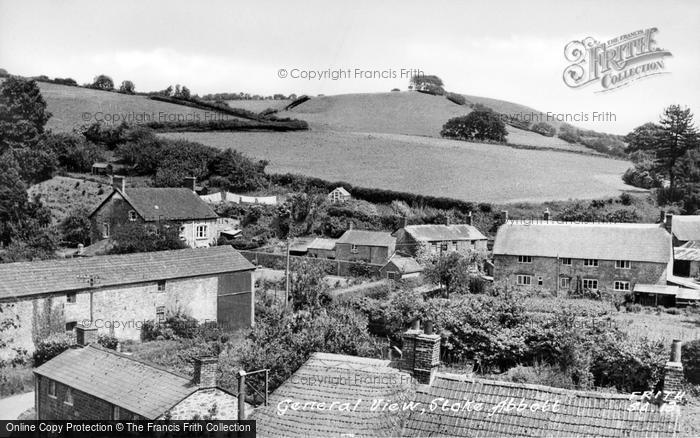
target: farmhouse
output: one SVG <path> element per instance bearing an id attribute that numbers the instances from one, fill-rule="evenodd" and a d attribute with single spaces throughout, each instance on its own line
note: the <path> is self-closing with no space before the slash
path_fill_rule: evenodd
<path id="1" fill-rule="evenodd" d="M 368 263 L 383 265 L 395 251 L 396 245 L 396 239 L 387 232 L 381 232 L 349 229 L 336 242 L 335 246 L 337 259 L 347 261 L 362 261 Z"/>
<path id="2" fill-rule="evenodd" d="M 109 238 L 116 226 L 131 223 L 139 223 L 156 225 L 160 222 L 171 222 L 179 226 L 180 238 L 193 248 L 210 246 L 216 243 L 218 236 L 219 223 L 217 214 L 194 192 L 195 183 L 193 178 L 188 178 L 186 182 L 189 186 L 185 188 L 130 188 L 126 189 L 126 179 L 121 176 L 113 176 L 113 192 L 90 214 L 91 226 L 91 239 L 92 243 Z"/>
<path id="3" fill-rule="evenodd" d="M 642 404 L 625 394 L 570 390 L 537 385 L 498 381 L 475 377 L 470 375 L 439 372 L 440 339 L 427 324 L 424 331 L 415 323 L 403 336 L 403 349 L 399 360 L 370 359 L 334 354 L 316 353 L 271 395 L 269 404 L 255 410 L 251 418 L 257 421 L 257 432 L 259 437 L 354 436 L 497 436 L 501 437 L 546 436 L 566 437 L 583 435 L 612 437 L 641 436 L 673 437 L 680 430 L 681 406 L 648 404 L 642 409 L 633 407 Z M 671 360 L 666 364 L 665 389 L 669 395 L 677 395 L 682 383 L 683 369 L 680 358 L 680 342 L 674 341 Z"/>
<path id="4" fill-rule="evenodd" d="M 557 292 L 581 292 L 598 293 L 602 291 L 631 292 L 637 283 L 650 284 L 665 284 L 667 271 L 672 257 L 670 235 L 661 224 L 590 224 L 568 223 L 507 223 L 499 227 L 493 247 L 494 273 L 495 280 L 508 281 L 511 285 L 540 287 Z"/>
<path id="5" fill-rule="evenodd" d="M 380 270 L 380 277 L 395 280 L 410 278 L 415 278 L 419 276 L 423 270 L 423 268 L 414 258 L 402 256 L 398 254 L 393 254 L 388 261 Z"/>
<path id="6" fill-rule="evenodd" d="M 173 420 L 189 420 L 210 416 L 214 419 L 238 419 L 238 405 L 237 396 L 217 387 L 218 359 L 213 357 L 198 358 L 194 360 L 193 378 L 177 374 L 146 363 L 135 360 L 123 354 L 98 346 L 94 329 L 79 327 L 78 339 L 81 344 L 67 350 L 34 370 L 35 380 L 35 399 L 36 419 L 41 420 L 149 420 L 169 418 Z"/>
<path id="7" fill-rule="evenodd" d="M 328 200 L 332 203 L 343 203 L 351 199 L 351 195 L 344 187 L 340 186 L 331 191 L 327 196 Z"/>
<path id="8" fill-rule="evenodd" d="M 432 253 L 436 253 L 441 250 L 448 251 L 452 251 L 481 250 L 486 251 L 487 247 L 487 237 L 472 225 L 464 224 L 457 224 L 449 225 L 436 224 L 432 225 L 408 225 L 395 232 L 398 247 L 400 252 L 405 252 L 414 256 L 421 245 L 425 245 Z"/>
<path id="9" fill-rule="evenodd" d="M 185 313 L 201 322 L 210 321 L 229 327 L 248 327 L 254 323 L 254 297 L 253 266 L 230 246 L 190 249 L 121 255 L 101 256 L 44 261 L 0 264 L 0 304 L 3 308 L 3 314 L 16 320 L 18 326 L 3 332 L 3 337 L 10 341 L 3 356 L 8 357 L 15 347 L 33 351 L 35 343 L 51 333 L 62 332 L 72 333 L 79 323 L 88 323 L 102 333 L 125 339 L 139 340 L 141 327 L 144 321 L 164 319 L 168 314 Z"/>

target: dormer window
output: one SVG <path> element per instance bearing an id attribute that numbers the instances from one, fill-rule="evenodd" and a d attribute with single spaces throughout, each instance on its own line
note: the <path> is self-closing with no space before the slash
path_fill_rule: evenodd
<path id="1" fill-rule="evenodd" d="M 138 217 L 137 213 L 133 210 L 128 211 L 128 215 L 129 221 L 134 222 L 136 221 Z"/>

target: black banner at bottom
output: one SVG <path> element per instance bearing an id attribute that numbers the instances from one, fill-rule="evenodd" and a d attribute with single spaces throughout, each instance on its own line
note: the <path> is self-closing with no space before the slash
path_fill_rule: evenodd
<path id="1" fill-rule="evenodd" d="M 115 420 L 98 420 L 94 421 L 68 420 L 17 420 L 13 421 L 0 421 L 0 437 L 15 437 L 19 438 L 40 437 L 73 437 L 77 438 L 106 437 L 220 437 L 243 438 L 256 438 L 256 423 L 252 420 L 239 421 L 231 420 L 194 420 L 190 421 L 172 420 L 139 420 L 135 421 Z"/>

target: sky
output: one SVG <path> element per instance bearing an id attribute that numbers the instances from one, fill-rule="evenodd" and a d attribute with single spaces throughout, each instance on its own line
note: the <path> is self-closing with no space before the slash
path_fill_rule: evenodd
<path id="1" fill-rule="evenodd" d="M 409 69 L 440 76 L 448 91 L 507 100 L 559 115 L 589 119 L 572 122 L 578 126 L 621 135 L 648 121 L 657 121 L 665 105 L 680 104 L 700 113 L 700 49 L 700 2 L 694 1 L 478 1 L 295 1 L 130 1 L 113 2 L 72 0 L 48 1 L 0 1 L 0 67 L 23 76 L 71 77 L 85 84 L 98 74 L 108 74 L 117 84 L 126 79 L 133 81 L 138 91 L 162 90 L 171 84 L 184 84 L 195 93 L 246 92 L 253 94 L 331 94 L 382 92 L 395 88 L 407 89 Z M 655 26 L 657 46 L 673 53 L 663 60 L 666 74 L 649 77 L 613 91 L 597 93 L 600 87 L 567 88 L 562 79 L 563 71 L 569 64 L 563 53 L 567 43 L 589 37 L 601 41 Z M 290 77 L 328 69 L 353 72 L 340 79 Z M 359 71 L 380 71 L 392 78 L 360 77 Z M 592 120 L 594 113 L 613 115 Z M 280 77 L 283 68 L 287 77 Z"/>

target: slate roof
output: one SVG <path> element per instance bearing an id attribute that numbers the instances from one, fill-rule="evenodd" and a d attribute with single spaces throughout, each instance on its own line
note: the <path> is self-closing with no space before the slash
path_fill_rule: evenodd
<path id="1" fill-rule="evenodd" d="M 381 399 L 396 401 L 411 399 L 414 395 L 410 376 L 390 366 L 390 361 L 315 352 L 296 372 L 271 395 L 268 406 L 259 407 L 249 419 L 257 420 L 257 437 L 312 437 L 365 436 L 401 436 L 401 425 L 397 413 L 371 411 L 371 401 Z M 353 406 L 361 399 L 356 409 L 348 412 L 337 409 L 324 409 L 312 408 L 296 410 L 289 409 L 285 414 L 279 414 L 278 405 L 288 399 L 302 404 L 310 402 L 330 404 L 337 401 L 336 406 L 346 402 Z"/>
<path id="2" fill-rule="evenodd" d="M 390 264 L 392 264 L 398 268 L 401 273 L 405 274 L 418 272 L 422 272 L 424 268 L 412 257 L 406 257 L 394 254 L 383 268 Z"/>
<path id="3" fill-rule="evenodd" d="M 679 240 L 683 241 L 700 240 L 700 215 L 674 215 L 671 220 L 671 230 L 674 236 Z"/>
<path id="4" fill-rule="evenodd" d="M 648 412 L 631 412 L 629 395 L 576 391 L 536 385 L 476 379 L 469 379 L 465 376 L 437 373 L 430 386 L 423 386 L 418 389 L 416 400 L 423 407 L 429 407 L 431 402 L 438 398 L 447 399 L 449 403 L 460 402 L 463 408 L 467 401 L 484 403 L 480 411 L 462 409 L 457 412 L 440 409 L 411 409 L 406 429 L 406 436 L 510 437 L 580 437 L 585 436 L 608 437 L 658 437 L 673 436 L 678 427 L 678 411 L 660 413 L 658 405 L 650 405 Z M 515 409 L 508 411 L 497 409 L 498 403 L 507 402 L 512 398 L 517 405 L 522 400 L 529 407 L 519 412 Z M 535 402 L 543 403 L 549 399 L 550 409 L 558 399 L 558 412 L 542 412 L 541 408 L 530 409 Z"/>
<path id="5" fill-rule="evenodd" d="M 625 260 L 664 263 L 668 263 L 672 257 L 670 234 L 659 224 L 582 224 L 570 223 L 528 224 L 506 223 L 498 229 L 493 248 L 493 255 L 520 255 L 573 258 L 585 258 L 607 260 Z"/>
<path id="6" fill-rule="evenodd" d="M 353 244 L 361 246 L 372 246 L 387 247 L 395 243 L 395 237 L 391 236 L 391 234 L 387 232 L 383 232 L 359 230 L 350 229 L 346 231 L 336 242 L 336 244 Z"/>
<path id="7" fill-rule="evenodd" d="M 693 261 L 700 261 L 700 241 L 688 241 L 682 245 L 674 248 L 674 260 Z"/>
<path id="8" fill-rule="evenodd" d="M 336 243 L 336 239 L 319 238 L 315 238 L 308 246 L 309 251 L 312 249 L 317 250 L 334 250 Z"/>
<path id="9" fill-rule="evenodd" d="M 219 218 L 207 203 L 191 190 L 187 188 L 128 188 L 123 191 L 116 189 L 95 209 L 91 215 L 98 211 L 109 199 L 116 195 L 122 196 L 145 221 L 166 220 L 202 220 Z"/>
<path id="10" fill-rule="evenodd" d="M 0 264 L 0 299 L 87 289 L 88 285 L 85 279 L 78 278 L 82 275 L 97 275 L 97 287 L 103 287 L 216 274 L 256 269 L 244 257 L 230 246 L 164 251 L 119 255 L 100 256 L 53 260 Z"/>
<path id="11" fill-rule="evenodd" d="M 119 353 L 96 346 L 90 345 L 85 347 L 69 349 L 34 370 L 36 374 L 41 375 L 150 419 L 156 419 L 179 402 L 198 390 L 198 386 L 192 384 L 189 378 L 137 361 Z"/>
<path id="12" fill-rule="evenodd" d="M 411 235 L 415 239 L 419 241 L 449 241 L 472 240 L 483 240 L 487 239 L 476 227 L 464 224 L 443 225 L 437 224 L 431 225 L 408 225 L 404 227 L 405 231 Z"/>

